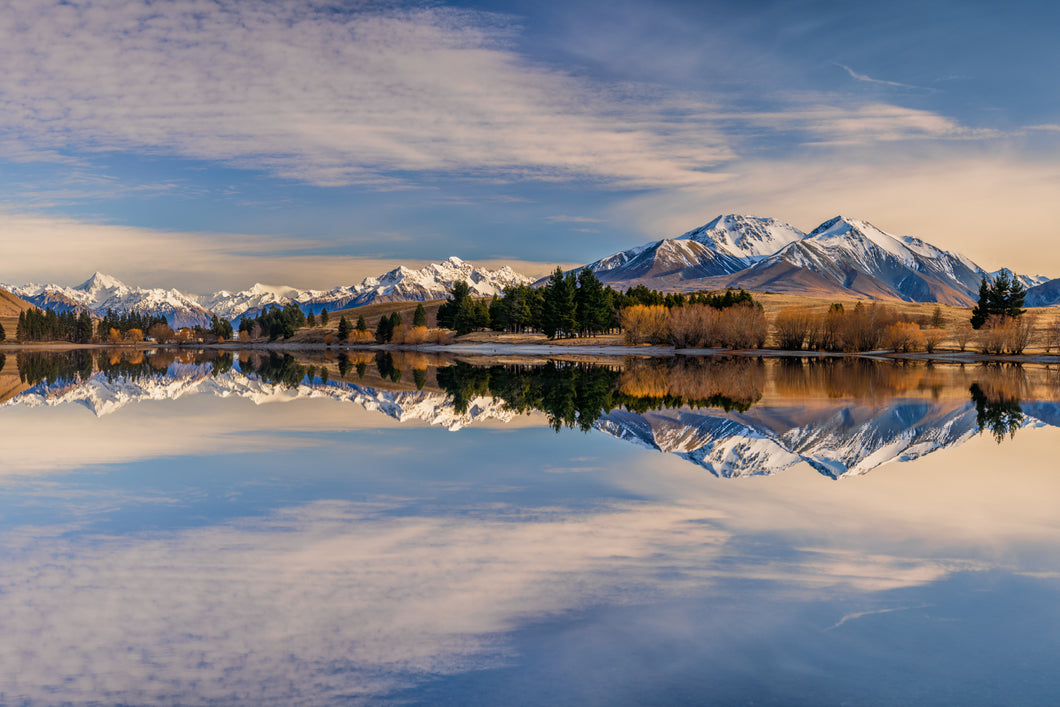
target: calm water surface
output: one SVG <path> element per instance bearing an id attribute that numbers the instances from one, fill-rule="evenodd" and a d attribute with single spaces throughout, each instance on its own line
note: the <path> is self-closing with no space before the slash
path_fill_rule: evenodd
<path id="1" fill-rule="evenodd" d="M 1060 639 L 1060 373 L 1047 367 L 905 365 L 859 360 L 649 359 L 552 360 L 359 354 L 294 358 L 278 354 L 92 352 L 51 355 L 7 352 L 0 373 L 0 704 L 777 704 L 1056 704 Z"/>

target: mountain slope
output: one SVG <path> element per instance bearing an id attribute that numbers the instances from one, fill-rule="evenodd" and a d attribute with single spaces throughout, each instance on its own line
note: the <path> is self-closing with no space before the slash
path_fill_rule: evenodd
<path id="1" fill-rule="evenodd" d="M 701 227 L 679 236 L 676 240 L 691 240 L 707 246 L 717 252 L 752 262 L 777 252 L 787 245 L 805 238 L 806 234 L 789 224 L 775 219 L 733 214 L 719 216 Z"/>
<path id="2" fill-rule="evenodd" d="M 1060 304 L 1060 278 L 1058 278 L 1030 288 L 1027 291 L 1024 304 L 1029 307 L 1039 307 Z"/>
<path id="3" fill-rule="evenodd" d="M 32 304 L 22 299 L 5 289 L 0 288 L 0 317 L 5 318 L 17 318 L 21 312 L 31 308 Z"/>
<path id="4" fill-rule="evenodd" d="M 781 265 L 814 273 L 838 288 L 869 298 L 968 305 L 973 304 L 984 271 L 964 256 L 941 250 L 917 238 L 893 236 L 864 221 L 838 216 L 815 228 L 805 239 L 792 243 L 727 281 L 728 286 L 746 288 L 762 280 L 764 274 L 768 273 L 776 291 L 784 291 Z"/>
<path id="5" fill-rule="evenodd" d="M 805 235 L 790 225 L 773 219 L 730 214 L 719 216 L 705 225 L 672 239 L 665 239 L 614 254 L 587 265 L 604 284 L 623 287 L 641 284 L 658 289 L 676 291 L 709 287 L 701 281 L 740 272 L 755 262 Z"/>
<path id="6" fill-rule="evenodd" d="M 43 309 L 50 308 L 60 312 L 83 310 L 100 317 L 110 309 L 117 312 L 132 311 L 147 315 L 166 317 L 172 327 L 178 328 L 187 326 L 206 325 L 210 324 L 210 313 L 193 298 L 174 289 L 148 289 L 131 287 L 113 277 L 97 272 L 86 281 L 74 287 L 66 287 L 54 284 L 42 285 L 34 284 L 10 288 L 12 291 L 33 305 Z"/>

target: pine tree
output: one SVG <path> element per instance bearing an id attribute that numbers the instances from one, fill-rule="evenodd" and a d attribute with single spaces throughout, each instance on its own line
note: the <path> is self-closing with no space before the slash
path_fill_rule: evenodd
<path id="1" fill-rule="evenodd" d="M 991 316 L 1018 318 L 1025 312 L 1022 308 L 1026 293 L 1024 285 L 1014 278 L 1010 278 L 1007 271 L 1003 270 L 990 282 L 984 277 L 980 283 L 978 304 L 972 309 L 971 322 L 974 329 L 980 329 Z"/>
<path id="2" fill-rule="evenodd" d="M 342 316 L 339 323 L 337 333 L 340 341 L 346 341 L 350 333 L 351 329 L 349 322 L 345 316 Z"/>
<path id="3" fill-rule="evenodd" d="M 6 332 L 1 322 L 0 325 L 0 341 L 2 341 L 6 340 Z"/>
<path id="4" fill-rule="evenodd" d="M 363 314 L 359 315 L 355 328 L 359 332 L 367 332 L 368 330 L 367 324 Z"/>
<path id="5" fill-rule="evenodd" d="M 415 311 L 413 319 L 413 327 L 427 327 L 427 313 L 425 308 L 422 303 L 419 303 Z"/>
<path id="6" fill-rule="evenodd" d="M 322 327 L 327 327 L 329 322 L 329 314 L 326 307 L 321 310 L 320 317 L 320 323 Z"/>
<path id="7" fill-rule="evenodd" d="M 307 326 L 313 328 L 317 326 L 316 318 L 313 312 L 311 310 L 306 317 Z"/>

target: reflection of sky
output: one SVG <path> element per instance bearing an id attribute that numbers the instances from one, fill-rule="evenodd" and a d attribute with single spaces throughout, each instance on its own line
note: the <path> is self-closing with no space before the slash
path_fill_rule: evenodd
<path id="1" fill-rule="evenodd" d="M 1060 657 L 1055 637 L 1060 484 L 1051 461 L 1060 429 L 1025 430 L 1002 446 L 983 435 L 961 447 L 838 483 L 798 466 L 773 478 L 717 479 L 679 459 L 602 435 L 535 427 L 461 430 L 406 425 L 325 399 L 256 407 L 246 401 L 203 397 L 125 409 L 103 418 L 60 410 L 7 409 L 3 423 L 25 435 L 67 425 L 103 450 L 126 443 L 126 452 L 68 471 L 6 477 L 0 507 L 0 627 L 0 702 L 111 702 L 315 704 L 386 696 L 425 702 L 469 702 L 469 695 L 496 695 L 499 702 L 690 702 L 715 701 L 898 702 L 950 702 L 1041 701 L 1050 694 L 1040 671 Z M 137 440 L 135 434 L 173 438 L 163 452 Z"/>

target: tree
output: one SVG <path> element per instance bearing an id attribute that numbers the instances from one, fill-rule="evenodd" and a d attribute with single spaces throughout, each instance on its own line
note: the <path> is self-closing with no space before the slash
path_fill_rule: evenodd
<path id="1" fill-rule="evenodd" d="M 565 277 L 561 268 L 557 267 L 544 287 L 544 304 L 542 316 L 542 329 L 548 338 L 552 339 L 561 334 L 571 335 L 576 330 L 575 307 L 575 297 L 576 281 L 573 272 Z"/>
<path id="2" fill-rule="evenodd" d="M 6 332 L 2 324 L 0 324 L 0 341 L 4 341 L 6 338 Z"/>
<path id="3" fill-rule="evenodd" d="M 310 328 L 316 327 L 317 324 L 315 315 L 311 310 L 307 315 L 306 319 L 307 323 L 307 326 L 312 327 Z"/>
<path id="4" fill-rule="evenodd" d="M 358 318 L 355 328 L 357 332 L 367 332 L 368 330 L 367 323 L 362 313 Z"/>
<path id="5" fill-rule="evenodd" d="M 340 341 L 346 341 L 351 329 L 348 319 L 344 316 L 342 316 L 339 323 L 337 333 Z"/>
<path id="6" fill-rule="evenodd" d="M 419 303 L 415 311 L 413 319 L 413 327 L 427 327 L 427 313 L 425 308 L 422 303 Z"/>
<path id="7" fill-rule="evenodd" d="M 394 331 L 393 320 L 391 316 L 382 316 L 379 320 L 375 334 L 376 341 L 381 344 L 391 341 Z"/>
<path id="8" fill-rule="evenodd" d="M 978 304 L 972 309 L 971 324 L 974 329 L 980 329 L 992 316 L 1018 318 L 1025 312 L 1022 308 L 1026 293 L 1026 288 L 1017 279 L 1010 277 L 1006 270 L 1002 270 L 991 282 L 984 277 L 980 283 Z"/>
<path id="9" fill-rule="evenodd" d="M 436 317 L 438 326 L 450 329 L 457 329 L 456 322 L 460 309 L 468 307 L 470 300 L 470 288 L 466 281 L 458 280 L 453 285 L 451 289 L 450 298 L 440 306 Z"/>
<path id="10" fill-rule="evenodd" d="M 326 307 L 321 310 L 320 317 L 320 323 L 322 327 L 327 327 L 329 322 L 329 315 L 328 311 Z"/>

